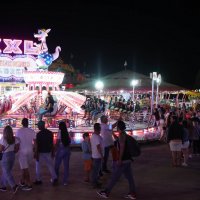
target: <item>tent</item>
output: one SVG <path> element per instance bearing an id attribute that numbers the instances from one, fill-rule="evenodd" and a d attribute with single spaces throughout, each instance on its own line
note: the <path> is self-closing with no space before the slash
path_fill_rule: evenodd
<path id="1" fill-rule="evenodd" d="M 135 79 L 139 80 L 139 82 L 137 86 L 135 86 L 135 91 L 138 92 L 150 92 L 152 89 L 152 79 L 149 77 L 139 73 L 129 70 L 124 70 L 116 73 L 110 74 L 103 77 L 99 79 L 97 79 L 103 81 L 104 86 L 103 90 L 106 91 L 117 91 L 121 90 L 132 91 L 131 80 Z M 159 91 L 165 92 L 163 91 L 173 92 L 180 91 L 185 89 L 179 86 L 162 81 L 159 87 Z M 95 83 L 98 80 L 96 79 L 95 80 L 85 83 L 76 86 L 74 89 L 81 90 L 85 90 L 96 91 L 95 87 Z M 156 82 L 154 82 L 155 87 L 153 88 L 156 88 Z"/>

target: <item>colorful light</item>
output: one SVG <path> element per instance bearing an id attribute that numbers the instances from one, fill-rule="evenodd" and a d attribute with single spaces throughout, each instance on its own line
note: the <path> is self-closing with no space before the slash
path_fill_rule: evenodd
<path id="1" fill-rule="evenodd" d="M 9 53 L 22 54 L 22 52 L 20 48 L 19 47 L 22 42 L 22 40 L 17 40 L 13 39 L 15 40 L 7 39 L 3 39 L 3 40 L 6 45 L 6 47 L 3 51 L 3 53 Z"/>
<path id="2" fill-rule="evenodd" d="M 34 47 L 33 45 L 33 41 L 25 40 L 24 41 L 24 54 L 33 55 L 38 55 L 40 50 L 39 49 L 38 47 Z"/>
<path id="3" fill-rule="evenodd" d="M 15 40 L 9 39 L 4 39 L 2 40 L 0 37 L 0 44 L 1 44 L 3 40 L 4 44 L 7 46 L 3 49 L 3 53 L 10 54 L 8 53 L 12 54 L 11 53 L 17 54 L 21 54 L 23 53 L 21 48 L 20 47 L 21 43 L 22 45 L 23 40 L 13 39 Z M 38 55 L 40 50 L 38 47 L 34 47 L 33 45 L 33 41 L 25 40 L 24 41 L 24 54 L 31 55 Z M 0 49 L 0 54 L 2 51 L 0 47 Z"/>
<path id="4" fill-rule="evenodd" d="M 60 85 L 62 82 L 64 77 L 64 73 L 58 72 L 42 71 L 25 71 L 24 74 L 24 79 L 27 84 L 32 84 L 37 83 L 42 84 L 44 83 L 45 85 L 50 84 Z"/>

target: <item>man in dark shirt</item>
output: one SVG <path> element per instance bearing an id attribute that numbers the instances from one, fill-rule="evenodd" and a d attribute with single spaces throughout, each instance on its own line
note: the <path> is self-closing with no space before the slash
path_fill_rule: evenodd
<path id="1" fill-rule="evenodd" d="M 111 178 L 106 186 L 104 190 L 97 192 L 99 196 L 103 197 L 104 198 L 108 198 L 109 195 L 112 189 L 115 185 L 123 173 L 129 184 L 129 192 L 125 197 L 125 198 L 132 199 L 136 199 L 135 188 L 135 182 L 134 182 L 132 170 L 131 165 L 132 159 L 130 155 L 126 140 L 126 131 L 125 133 L 126 126 L 124 122 L 122 121 L 118 121 L 117 125 L 117 129 L 119 133 L 119 147 L 120 145 L 119 154 L 119 159 L 116 168 L 113 172 Z"/>
<path id="2" fill-rule="evenodd" d="M 38 184 L 42 184 L 41 176 L 40 172 L 40 168 L 41 162 L 44 162 L 48 168 L 51 175 L 51 180 L 54 186 L 57 182 L 57 176 L 55 172 L 53 162 L 53 158 L 52 160 L 54 153 L 53 155 L 54 150 L 53 139 L 53 133 L 47 129 L 45 127 L 45 122 L 43 121 L 39 121 L 37 125 L 38 125 L 38 129 L 41 130 L 37 133 L 36 138 L 35 152 L 36 164 L 36 180 L 34 183 L 38 185 Z"/>

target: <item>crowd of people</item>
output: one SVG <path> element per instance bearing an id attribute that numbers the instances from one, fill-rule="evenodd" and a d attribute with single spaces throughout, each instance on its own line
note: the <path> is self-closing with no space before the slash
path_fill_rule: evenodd
<path id="1" fill-rule="evenodd" d="M 105 101 L 94 96 L 94 97 L 87 98 L 83 105 L 81 107 L 85 112 L 84 116 L 82 117 L 87 119 L 90 120 L 95 121 L 95 117 L 100 113 L 104 113 L 106 108 L 106 103 Z"/>
<path id="2" fill-rule="evenodd" d="M 28 127 L 28 119 L 24 118 L 22 121 L 22 128 L 18 129 L 14 137 L 13 129 L 9 125 L 4 128 L 3 132 L 3 136 L 0 140 L 0 150 L 3 154 L 1 162 L 2 173 L 1 176 L 0 191 L 5 192 L 8 190 L 8 185 L 12 190 L 14 194 L 15 194 L 19 188 L 24 191 L 28 191 L 32 190 L 32 185 L 42 185 L 41 163 L 46 165 L 50 173 L 52 185 L 57 185 L 59 181 L 64 185 L 68 185 L 69 178 L 70 148 L 71 139 L 68 132 L 65 122 L 61 121 L 59 124 L 59 130 L 54 144 L 53 139 L 53 133 L 49 130 L 45 128 L 45 121 L 39 121 L 38 124 L 39 133 L 35 133 L 35 131 Z M 124 122 L 120 118 L 112 127 L 108 125 L 108 118 L 104 114 L 101 118 L 101 123 L 94 123 L 94 131 L 91 137 L 90 137 L 88 132 L 83 134 L 82 150 L 85 176 L 84 177 L 84 182 L 90 182 L 94 188 L 100 188 L 101 184 L 99 180 L 103 173 L 112 173 L 108 168 L 108 163 L 109 153 L 112 152 L 113 164 L 112 175 L 110 180 L 104 191 L 97 193 L 101 196 L 105 195 L 108 196 L 121 174 L 124 173 L 130 184 L 130 190 L 127 196 L 131 198 L 135 196 L 135 187 L 131 169 L 131 158 L 127 153 L 125 142 L 125 131 L 126 127 Z M 22 174 L 19 183 L 17 184 L 13 175 L 13 167 L 15 162 L 16 152 Z M 30 177 L 30 165 L 34 158 L 35 160 L 35 180 L 33 183 Z M 120 136 L 113 135 L 113 128 L 117 127 Z M 60 173 L 60 166 L 63 161 L 64 166 L 62 179 Z M 107 192 L 104 195 L 103 192 Z"/>
<path id="3" fill-rule="evenodd" d="M 194 112 L 190 114 L 188 113 L 181 112 L 175 113 L 177 112 L 171 112 L 167 118 L 166 124 L 164 124 L 163 129 L 163 131 L 161 137 L 166 137 L 166 140 L 169 145 L 172 155 L 172 166 L 175 167 L 183 166 L 186 167 L 188 166 L 188 157 L 192 158 L 194 156 L 200 156 L 200 116 L 197 116 Z"/>
<path id="4" fill-rule="evenodd" d="M 70 147 L 71 139 L 70 139 L 66 125 L 63 121 L 59 123 L 59 130 L 57 136 L 56 142 L 54 144 L 53 137 L 53 133 L 49 130 L 45 128 L 45 121 L 40 121 L 37 123 L 39 131 L 36 135 L 35 131 L 28 127 L 28 119 L 24 118 L 22 121 L 22 128 L 18 129 L 14 137 L 13 131 L 11 126 L 6 126 L 3 131 L 3 136 L 0 141 L 0 150 L 3 154 L 1 162 L 2 171 L 0 187 L 0 191 L 6 192 L 9 185 L 12 190 L 15 194 L 20 187 L 23 190 L 28 191 L 32 190 L 32 182 L 30 178 L 30 173 L 29 169 L 30 165 L 35 157 L 35 169 L 36 177 L 33 183 L 37 185 L 42 184 L 41 165 L 43 162 L 47 167 L 51 176 L 51 181 L 53 185 L 57 185 L 59 177 L 60 166 L 63 161 L 64 167 L 64 175 L 62 179 L 63 186 L 68 184 L 69 174 Z M 16 184 L 15 179 L 13 176 L 12 172 L 15 161 L 15 156 L 18 152 L 18 159 L 20 167 L 22 171 L 22 175 L 19 184 Z"/>
<path id="5" fill-rule="evenodd" d="M 14 194 L 20 188 L 29 192 L 32 188 L 32 184 L 38 185 L 42 184 L 41 163 L 45 163 L 50 173 L 52 185 L 56 185 L 60 182 L 64 185 L 68 185 L 70 172 L 69 169 L 71 152 L 70 147 L 71 139 L 64 121 L 59 122 L 59 130 L 54 144 L 53 139 L 53 134 L 50 130 L 46 129 L 44 121 L 38 121 L 38 126 L 39 132 L 37 133 L 28 127 L 28 118 L 22 119 L 22 128 L 18 129 L 15 136 L 11 127 L 7 125 L 3 131 L 3 136 L 0 141 L 0 150 L 3 154 L 1 165 L 2 169 L 0 191 L 7 191 L 9 185 Z M 111 127 L 108 123 L 108 116 L 102 115 L 100 118 L 100 123 L 94 123 L 94 130 L 91 136 L 87 132 L 83 134 L 82 150 L 83 168 L 84 175 L 83 180 L 91 184 L 93 188 L 102 188 L 102 184 L 99 178 L 105 173 L 111 174 L 107 184 L 100 190 L 96 193 L 103 198 L 108 198 L 111 194 L 112 189 L 118 181 L 123 173 L 129 184 L 129 188 L 125 197 L 129 199 L 136 199 L 136 190 L 133 173 L 131 165 L 132 161 L 126 140 L 126 125 L 121 116 Z M 187 167 L 189 164 L 189 158 L 195 156 L 200 156 L 200 112 L 191 110 L 180 109 L 168 110 L 158 105 L 154 110 L 152 117 L 154 120 L 154 126 L 161 131 L 160 140 L 169 144 L 169 148 L 172 156 L 172 167 Z M 17 184 L 12 174 L 12 170 L 15 162 L 15 156 L 18 152 L 18 159 L 22 174 L 19 184 Z M 29 167 L 34 157 L 35 159 L 35 181 L 31 182 Z M 110 153 L 113 167 L 109 169 L 108 164 Z M 61 172 L 60 166 L 62 162 L 64 163 L 63 176 L 60 176 Z M 116 136 L 112 130 L 116 127 L 119 134 Z"/>
<path id="6" fill-rule="evenodd" d="M 181 108 L 166 109 L 159 105 L 158 108 L 155 108 L 152 115 L 153 121 L 154 126 L 159 130 L 160 134 L 160 140 L 166 143 L 169 143 L 170 150 L 172 154 L 172 166 L 176 167 L 179 166 L 188 166 L 188 158 L 191 158 L 193 156 L 200 156 L 200 110 L 194 111 L 192 108 L 186 111 L 185 107 Z"/>

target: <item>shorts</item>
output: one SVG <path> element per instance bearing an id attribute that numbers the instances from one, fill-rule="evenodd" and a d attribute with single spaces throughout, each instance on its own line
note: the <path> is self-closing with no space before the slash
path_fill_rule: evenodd
<path id="1" fill-rule="evenodd" d="M 32 152 L 30 153 L 25 154 L 23 153 L 19 153 L 19 158 L 18 158 L 20 166 L 21 169 L 25 169 L 29 168 L 30 163 L 33 161 L 33 153 Z"/>
<path id="2" fill-rule="evenodd" d="M 171 140 L 169 144 L 171 152 L 172 151 L 181 151 L 182 147 L 182 141 L 180 140 Z"/>
<path id="3" fill-rule="evenodd" d="M 182 149 L 186 149 L 189 148 L 190 142 L 188 141 L 184 142 L 182 145 Z"/>
<path id="4" fill-rule="evenodd" d="M 90 159 L 88 160 L 84 160 L 84 171 L 91 171 L 92 167 L 92 160 Z"/>

